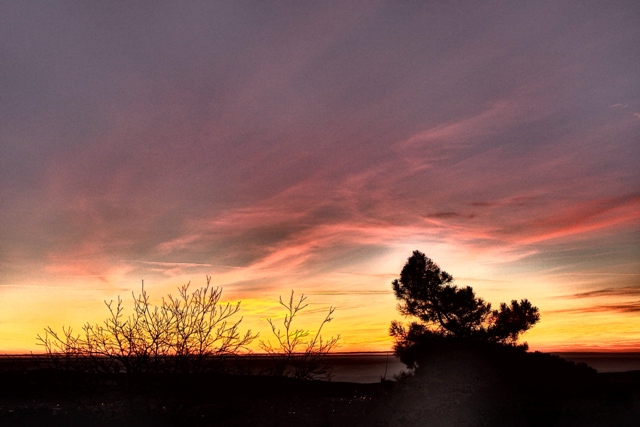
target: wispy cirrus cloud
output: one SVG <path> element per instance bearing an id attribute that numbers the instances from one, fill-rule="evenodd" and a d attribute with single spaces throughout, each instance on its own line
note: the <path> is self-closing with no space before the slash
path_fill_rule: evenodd
<path id="1" fill-rule="evenodd" d="M 632 301 L 632 302 L 612 304 L 595 305 L 584 307 L 570 308 L 554 310 L 550 310 L 549 313 L 576 314 L 603 313 L 622 313 L 633 314 L 640 313 L 640 301 Z"/>
<path id="2" fill-rule="evenodd" d="M 616 297 L 640 297 L 640 286 L 636 287 L 608 288 L 592 290 L 584 292 L 580 292 L 573 294 L 564 296 L 561 298 L 576 298 L 580 299 L 585 298 Z"/>

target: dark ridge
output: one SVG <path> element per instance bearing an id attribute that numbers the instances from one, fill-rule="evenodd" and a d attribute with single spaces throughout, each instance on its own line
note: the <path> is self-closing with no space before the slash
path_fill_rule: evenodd
<path id="1" fill-rule="evenodd" d="M 51 369 L 6 369 L 0 372 L 0 426 L 78 426 L 82 425 L 105 426 L 198 426 L 217 425 L 248 426 L 421 426 L 474 425 L 526 426 L 543 425 L 570 426 L 638 426 L 640 419 L 640 371 L 600 374 L 585 365 L 577 364 L 549 354 L 524 352 L 518 349 L 454 344 L 431 353 L 414 375 L 406 375 L 394 382 L 388 381 L 369 384 L 302 380 L 273 376 L 218 374 L 92 374 L 56 371 Z"/>

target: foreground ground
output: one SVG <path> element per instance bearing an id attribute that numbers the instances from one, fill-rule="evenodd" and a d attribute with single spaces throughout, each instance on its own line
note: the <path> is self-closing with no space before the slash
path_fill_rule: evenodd
<path id="1" fill-rule="evenodd" d="M 498 374 L 495 365 L 471 356 L 444 358 L 431 364 L 414 377 L 392 382 L 363 384 L 317 381 L 298 381 L 285 378 L 247 375 L 150 375 L 135 377 L 61 374 L 44 370 L 23 371 L 15 369 L 1 373 L 0 426 L 86 426 L 168 426 L 179 425 L 202 426 L 463 426 L 640 426 L 640 371 L 614 374 L 599 374 L 563 378 L 551 372 L 547 378 L 537 373 L 532 381 L 531 372 L 522 372 L 523 381 Z"/>

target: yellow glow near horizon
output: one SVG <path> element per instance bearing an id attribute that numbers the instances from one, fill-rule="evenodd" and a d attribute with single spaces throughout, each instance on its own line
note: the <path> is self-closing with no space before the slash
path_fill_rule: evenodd
<path id="1" fill-rule="evenodd" d="M 139 286 L 126 291 L 123 287 L 113 288 L 96 279 L 95 285 L 102 283 L 103 287 L 77 286 L 18 286 L 2 288 L 0 320 L 0 354 L 39 352 L 43 349 L 36 345 L 36 335 L 41 334 L 47 325 L 59 331 L 63 325 L 79 330 L 84 323 L 100 323 L 109 316 L 103 300 L 114 300 L 121 296 L 127 310 L 131 308 L 131 292 L 140 292 Z M 339 276 L 326 276 L 324 283 L 331 283 L 334 290 L 315 288 L 308 283 L 296 291 L 296 296 L 306 293 L 309 306 L 301 312 L 294 325 L 314 332 L 332 305 L 337 308 L 331 322 L 325 325 L 322 335 L 326 338 L 340 334 L 341 338 L 337 351 L 390 351 L 393 343 L 388 334 L 390 320 L 405 320 L 395 311 L 395 303 L 388 277 L 378 277 L 380 289 L 376 291 L 352 292 L 353 286 L 340 288 Z M 571 310 L 572 306 L 548 298 L 536 299 L 537 292 L 529 299 L 541 308 L 541 322 L 522 336 L 522 341 L 528 342 L 531 350 L 550 351 L 640 351 L 640 332 L 637 327 L 639 318 L 636 313 L 580 312 L 581 302 L 572 303 L 576 312 L 565 313 L 553 311 L 561 306 Z M 279 327 L 286 311 L 277 303 L 280 295 L 286 300 L 290 291 L 275 285 L 258 297 L 250 297 L 246 290 L 232 287 L 223 289 L 223 301 L 234 303 L 241 300 L 241 329 L 260 333 L 260 337 L 250 346 L 251 350 L 259 352 L 259 340 L 274 340 L 266 320 L 271 317 Z M 171 293 L 175 296 L 180 282 L 167 280 L 163 283 L 146 282 L 145 286 L 154 303 L 160 303 L 162 296 Z M 509 298 L 497 299 L 504 291 L 485 289 L 477 295 L 487 293 L 494 305 Z M 192 289 L 204 285 L 204 280 L 193 280 Z"/>

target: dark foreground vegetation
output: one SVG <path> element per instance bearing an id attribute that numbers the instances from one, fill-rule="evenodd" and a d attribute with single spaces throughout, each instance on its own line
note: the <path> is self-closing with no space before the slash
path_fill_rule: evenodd
<path id="1" fill-rule="evenodd" d="M 365 384 L 323 381 L 317 379 L 331 379 L 324 358 L 338 342 L 339 336 L 323 341 L 321 330 L 332 318 L 332 307 L 315 333 L 292 326 L 295 318 L 307 306 L 305 296 L 278 301 L 286 312 L 281 327 L 269 318 L 273 342 L 260 339 L 260 347 L 266 355 L 263 359 L 239 355 L 258 334 L 239 331 L 241 320 L 236 318 L 241 304 L 221 303 L 221 289 L 208 285 L 191 292 L 188 284 L 179 289 L 178 297 L 167 296 L 159 306 L 152 305 L 144 289 L 134 299 L 134 313 L 125 317 L 121 300 L 106 303 L 110 315 L 101 325 L 86 324 L 79 333 L 64 327 L 61 332 L 48 327 L 38 339 L 45 349 L 44 357 L 32 360 L 29 366 L 17 362 L 1 371 L 0 424 L 34 426 L 70 425 L 121 426 L 473 426 L 640 426 L 640 371 L 617 374 L 598 374 L 594 369 L 547 354 L 527 352 L 527 345 L 518 343 L 518 338 L 540 320 L 538 309 L 525 299 L 503 303 L 495 310 L 469 287 L 460 288 L 453 284 L 453 277 L 418 250 L 413 253 L 392 285 L 401 314 L 414 319 L 407 325 L 394 320 L 389 331 L 395 340 L 394 352 L 409 370 L 394 381 Z M 265 359 L 271 364 L 259 366 Z"/>
<path id="2" fill-rule="evenodd" d="M 132 374 L 62 372 L 49 369 L 23 369 L 18 362 L 0 372 L 0 426 L 271 426 L 622 426 L 640 426 L 640 371 L 600 375 L 585 365 L 578 365 L 548 354 L 532 353 L 499 347 L 478 347 L 452 342 L 432 352 L 424 362 L 428 365 L 396 381 L 362 384 L 300 379 L 268 375 L 207 373 L 165 374 L 144 373 Z"/>

